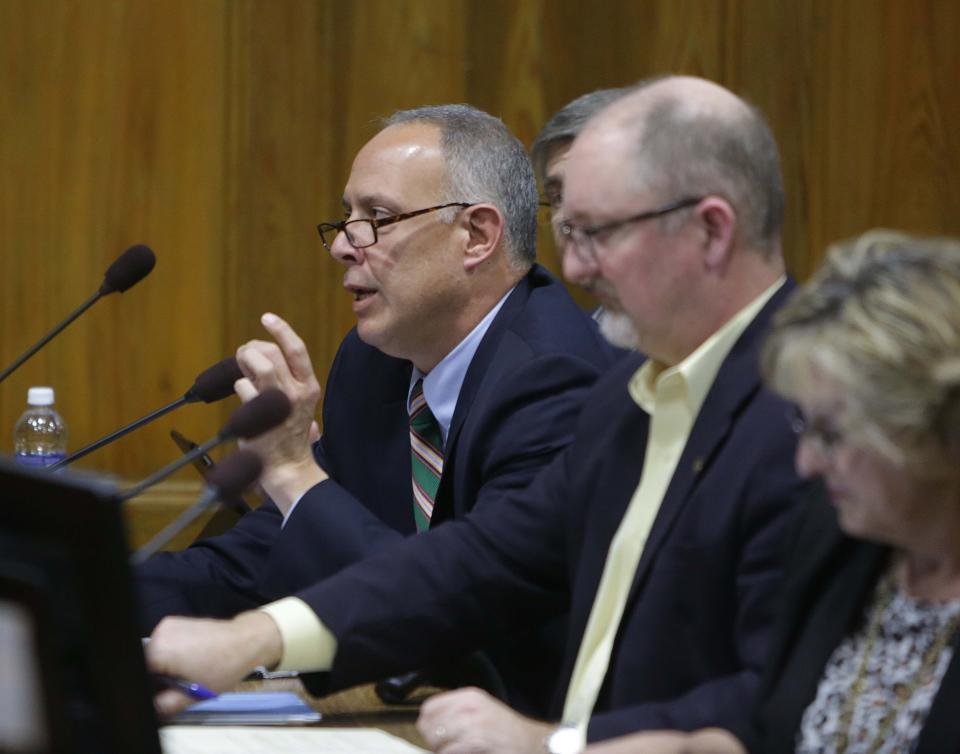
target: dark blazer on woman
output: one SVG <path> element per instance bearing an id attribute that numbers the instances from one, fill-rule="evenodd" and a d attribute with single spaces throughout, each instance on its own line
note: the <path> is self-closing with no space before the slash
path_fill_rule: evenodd
<path id="1" fill-rule="evenodd" d="M 876 584 L 886 568 L 890 553 L 889 548 L 851 538 L 839 529 L 835 511 L 824 489 L 800 512 L 782 596 L 782 610 L 765 671 L 752 728 L 735 732 L 754 754 L 784 754 L 793 753 L 802 715 L 813 700 L 830 656 L 846 635 L 857 629 Z M 960 754 L 960 643 L 954 643 L 954 653 L 922 731 L 915 754 Z"/>

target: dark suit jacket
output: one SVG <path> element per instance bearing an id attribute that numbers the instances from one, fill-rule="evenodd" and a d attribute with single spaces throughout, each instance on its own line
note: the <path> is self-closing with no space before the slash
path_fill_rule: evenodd
<path id="1" fill-rule="evenodd" d="M 756 355 L 770 316 L 786 297 L 789 286 L 779 291 L 740 338 L 723 364 L 698 416 L 641 558 L 604 684 L 588 731 L 591 740 L 649 728 L 691 729 L 741 720 L 756 688 L 772 622 L 774 596 L 779 585 L 782 524 L 804 490 L 791 465 L 796 441 L 787 421 L 785 404 L 760 386 Z M 626 385 L 642 357 L 628 357 L 602 378 L 583 406 L 574 441 L 524 492 L 492 502 L 463 519 L 428 532 L 415 548 L 402 544 L 387 556 L 370 559 L 300 593 L 339 639 L 332 674 L 335 685 L 346 685 L 497 641 L 499 637 L 548 619 L 569 603 L 570 629 L 554 713 L 559 712 L 612 538 L 640 479 L 649 418 L 628 395 Z"/>
<path id="2" fill-rule="evenodd" d="M 857 629 L 877 581 L 888 563 L 889 548 L 847 537 L 838 527 L 835 512 L 825 492 L 821 490 L 819 495 L 804 505 L 791 547 L 783 593 L 782 613 L 779 617 L 755 710 L 752 727 L 734 731 L 753 753 L 760 754 L 793 753 L 802 715 L 815 697 L 818 685 L 831 655 L 843 638 Z M 959 639 L 954 645 L 954 654 L 923 728 L 915 754 L 957 754 L 960 750 L 960 646 Z"/>
<path id="3" fill-rule="evenodd" d="M 412 365 L 367 346 L 353 330 L 342 343 L 327 380 L 323 406 L 324 436 L 315 449 L 318 461 L 332 478 L 314 487 L 300 500 L 282 530 L 279 510 L 270 502 L 245 516 L 229 533 L 197 543 L 184 552 L 158 554 L 138 570 L 146 630 L 168 613 L 227 616 L 299 590 L 414 533 L 410 451 L 406 404 Z M 619 354 L 602 339 L 594 322 L 578 308 L 560 283 L 537 265 L 518 284 L 492 322 L 470 364 L 458 400 L 446 444 L 444 469 L 431 525 L 462 515 L 477 505 L 524 488 L 561 448 L 570 442 L 577 412 L 587 390 Z M 508 685 L 526 694 L 552 687 L 555 657 L 526 650 L 507 664 Z"/>

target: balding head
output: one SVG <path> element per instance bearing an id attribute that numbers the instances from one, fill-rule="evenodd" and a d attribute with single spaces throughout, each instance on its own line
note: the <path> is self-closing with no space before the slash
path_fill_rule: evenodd
<path id="1" fill-rule="evenodd" d="M 784 194 L 777 146 L 763 117 L 757 110 L 731 92 L 712 82 L 694 77 L 672 76 L 641 84 L 631 93 L 616 101 L 591 121 L 580 137 L 583 141 L 627 139 L 633 146 L 628 152 L 636 185 L 666 198 L 715 195 L 725 198 L 737 213 L 738 245 L 769 254 L 779 254 L 784 208 Z"/>
<path id="2" fill-rule="evenodd" d="M 534 263 L 536 256 L 537 207 L 538 196 L 531 163 L 522 144 L 500 119 L 469 105 L 451 104 L 428 106 L 396 112 L 384 121 L 386 127 L 412 123 L 431 124 L 439 130 L 441 148 L 447 173 L 445 197 L 448 201 L 491 202 L 502 212 L 505 220 L 504 239 L 509 256 L 517 269 L 525 272 Z M 446 217 L 454 217 L 451 211 Z"/>
<path id="3" fill-rule="evenodd" d="M 672 77 L 646 82 L 599 113 L 578 136 L 566 156 L 561 232 L 565 239 L 563 262 L 566 279 L 592 289 L 608 310 L 626 316 L 633 325 L 636 343 L 648 356 L 667 365 L 678 364 L 738 312 L 771 287 L 784 272 L 779 240 L 783 199 L 776 146 L 762 118 L 747 104 L 715 83 L 685 77 Z"/>

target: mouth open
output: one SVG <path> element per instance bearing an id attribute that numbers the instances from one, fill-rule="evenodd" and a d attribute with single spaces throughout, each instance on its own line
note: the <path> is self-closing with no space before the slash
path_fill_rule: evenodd
<path id="1" fill-rule="evenodd" d="M 360 302 L 366 300 L 378 292 L 374 289 L 367 288 L 351 285 L 350 286 L 346 286 L 348 291 L 353 295 L 355 302 Z"/>

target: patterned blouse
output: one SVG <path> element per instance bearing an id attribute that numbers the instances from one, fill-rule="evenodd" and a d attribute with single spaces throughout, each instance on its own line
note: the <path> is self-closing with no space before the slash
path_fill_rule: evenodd
<path id="1" fill-rule="evenodd" d="M 896 590 L 885 578 L 878 585 L 866 609 L 863 626 L 841 642 L 831 655 L 819 684 L 816 696 L 803 715 L 797 738 L 796 754 L 904 754 L 913 751 L 927 715 L 953 653 L 951 644 L 960 616 L 960 600 L 945 602 L 918 601 Z"/>

